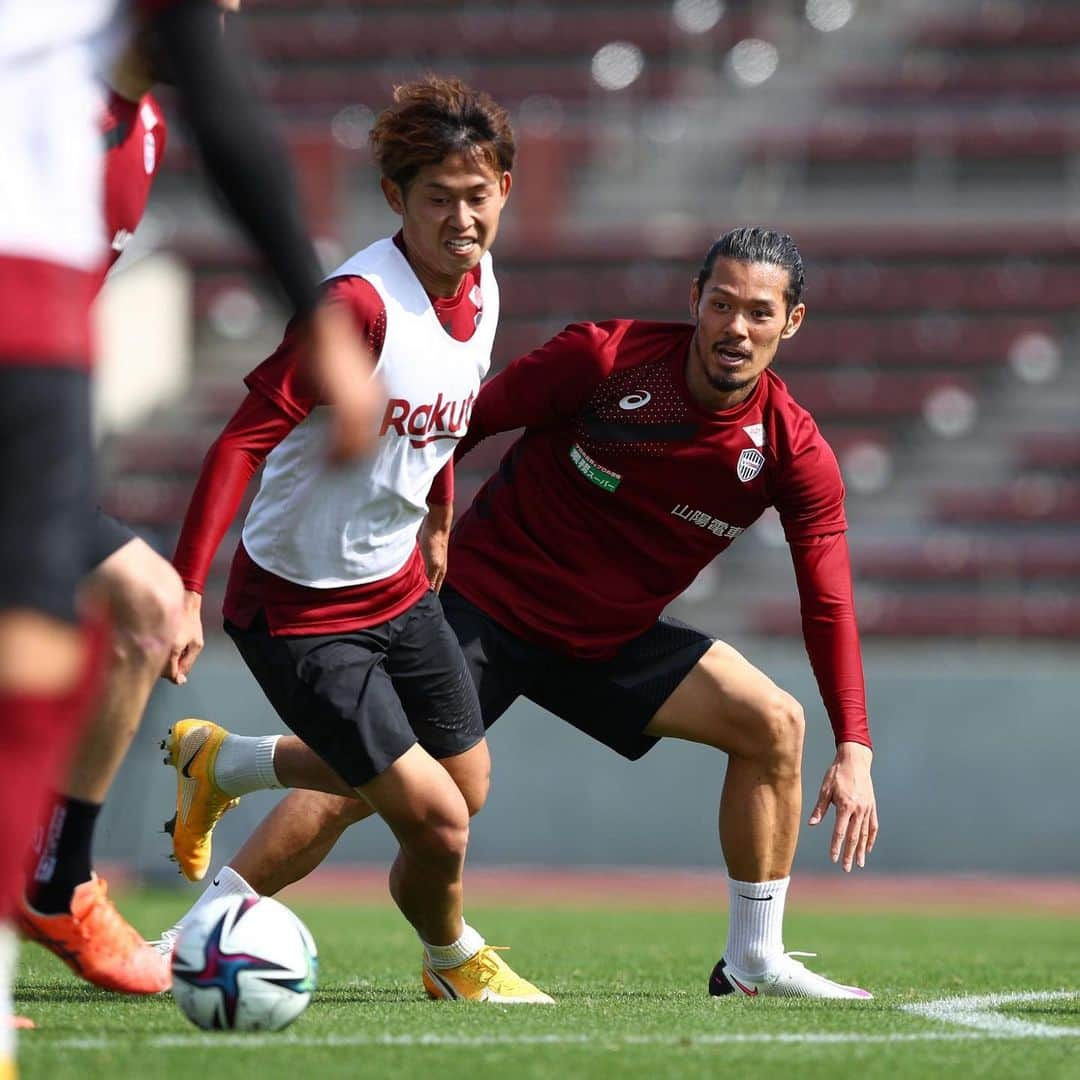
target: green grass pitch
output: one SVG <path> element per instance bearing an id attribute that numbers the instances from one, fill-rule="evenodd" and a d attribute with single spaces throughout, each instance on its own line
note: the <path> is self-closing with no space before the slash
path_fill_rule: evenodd
<path id="1" fill-rule="evenodd" d="M 310 1008 L 292 1027 L 278 1034 L 237 1035 L 200 1032 L 189 1024 L 169 998 L 137 999 L 109 995 L 83 984 L 38 945 L 23 945 L 16 1006 L 39 1025 L 20 1039 L 20 1065 L 24 1078 L 206 1077 L 210 1080 L 321 1080 L 325 1077 L 447 1078 L 710 1077 L 749 1075 L 843 1078 L 966 1077 L 1080 1077 L 1080 918 L 991 914 L 789 913 L 786 947 L 816 951 L 815 969 L 874 990 L 874 1002 L 827 1003 L 709 999 L 706 978 L 722 947 L 723 912 L 677 910 L 478 908 L 466 913 L 492 944 L 511 944 L 510 963 L 558 999 L 556 1007 L 505 1007 L 427 1002 L 420 983 L 418 947 L 410 929 L 390 906 L 353 906 L 285 898 L 311 928 L 320 949 L 320 988 Z M 149 936 L 171 923 L 184 904 L 174 893 L 130 893 L 120 898 L 123 911 Z M 960 1015 L 926 1018 L 904 1008 L 938 999 L 1032 993 L 1030 1000 L 966 1002 Z"/>

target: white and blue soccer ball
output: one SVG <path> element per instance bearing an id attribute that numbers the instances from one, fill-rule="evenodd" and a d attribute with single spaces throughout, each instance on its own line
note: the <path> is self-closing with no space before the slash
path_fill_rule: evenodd
<path id="1" fill-rule="evenodd" d="M 195 914 L 181 929 L 172 958 L 172 993 L 181 1010 L 198 1027 L 211 1030 L 274 1031 L 285 1027 L 301 1014 L 309 1003 L 317 983 L 317 950 L 313 938 L 299 918 L 284 905 L 268 897 L 230 896 L 213 901 Z"/>

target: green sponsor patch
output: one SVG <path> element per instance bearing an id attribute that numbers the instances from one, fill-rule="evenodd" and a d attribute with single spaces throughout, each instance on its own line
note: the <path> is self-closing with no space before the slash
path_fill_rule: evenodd
<path id="1" fill-rule="evenodd" d="M 570 458 L 577 468 L 586 478 L 599 487 L 607 491 L 616 491 L 621 481 L 621 475 L 599 465 L 584 452 L 579 445 L 575 444 L 570 451 Z"/>

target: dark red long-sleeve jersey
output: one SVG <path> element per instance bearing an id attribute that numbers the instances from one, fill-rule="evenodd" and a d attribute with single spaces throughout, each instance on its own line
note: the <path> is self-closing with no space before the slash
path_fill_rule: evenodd
<path id="1" fill-rule="evenodd" d="M 706 565 L 773 505 L 778 511 L 794 559 L 807 650 L 837 740 L 870 744 L 861 660 L 845 534 L 844 490 L 836 458 L 807 411 L 795 402 L 778 376 L 767 370 L 749 397 L 733 409 L 711 413 L 695 403 L 686 386 L 685 363 L 694 326 L 629 320 L 573 325 L 541 348 L 513 362 L 481 390 L 459 457 L 487 435 L 525 428 L 455 528 L 450 548 L 448 582 L 519 637 L 585 660 L 602 660 L 647 629 Z"/>

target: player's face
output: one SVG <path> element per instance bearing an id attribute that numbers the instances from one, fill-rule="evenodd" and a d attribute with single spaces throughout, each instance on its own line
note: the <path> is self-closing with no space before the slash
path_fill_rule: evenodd
<path id="1" fill-rule="evenodd" d="M 455 152 L 436 164 L 423 166 L 404 192 L 390 180 L 382 180 L 383 191 L 391 208 L 402 217 L 404 241 L 412 267 L 427 290 L 437 296 L 452 296 L 459 288 L 462 278 L 477 265 L 495 240 L 502 211 L 510 191 L 510 173 L 499 173 L 470 156 Z"/>
<path id="2" fill-rule="evenodd" d="M 696 279 L 691 288 L 690 307 L 697 323 L 687 362 L 687 381 L 692 394 L 699 403 L 710 409 L 732 408 L 749 396 L 762 374 L 771 363 L 782 339 L 793 336 L 801 324 L 805 311 L 803 304 L 796 305 L 790 312 L 786 311 L 784 292 L 789 283 L 789 273 L 786 268 L 764 263 L 749 263 L 727 258 L 717 258 L 709 277 L 699 290 Z"/>

